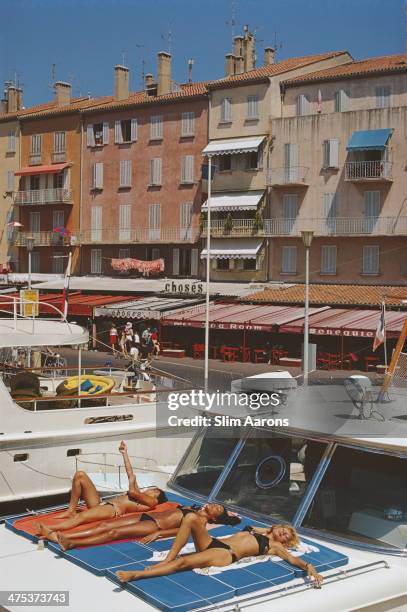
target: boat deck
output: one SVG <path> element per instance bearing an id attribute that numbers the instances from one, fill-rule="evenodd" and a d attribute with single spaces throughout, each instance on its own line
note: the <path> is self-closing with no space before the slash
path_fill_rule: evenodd
<path id="1" fill-rule="evenodd" d="M 189 571 L 170 576 L 119 585 L 116 581 L 115 572 L 120 569 L 140 568 L 150 563 L 153 555 L 170 548 L 171 540 L 157 541 L 145 546 L 132 540 L 62 552 L 57 544 L 49 543 L 45 550 L 39 550 L 33 536 L 13 531 L 16 517 L 8 520 L 5 526 L 0 527 L 0 590 L 64 590 L 70 592 L 69 610 L 81 612 L 96 609 L 100 612 L 119 608 L 121 612 L 140 610 L 156 609 L 180 612 L 199 609 L 212 609 L 231 610 L 238 601 L 242 609 L 248 603 L 257 610 L 269 610 L 272 600 L 284 597 L 284 611 L 326 609 L 334 612 L 352 608 L 345 600 L 368 603 L 374 595 L 374 585 L 380 584 L 380 597 L 386 590 L 388 596 L 394 596 L 402 590 L 404 568 L 395 561 L 389 571 L 384 557 L 376 554 L 350 550 L 309 539 L 301 540 L 308 550 L 303 555 L 304 559 L 314 564 L 325 577 L 325 584 L 321 590 L 313 589 L 301 571 L 284 562 L 270 559 L 242 568 L 237 564 L 220 574 L 204 575 Z M 225 536 L 247 524 L 257 524 L 244 518 L 238 528 L 219 526 L 210 531 L 215 536 Z M 171 493 L 168 499 L 184 503 L 193 501 Z M 283 610 L 281 602 L 274 601 L 277 610 Z M 20 608 L 7 605 L 7 609 L 12 610 Z M 46 606 L 52 611 L 56 606 Z"/>

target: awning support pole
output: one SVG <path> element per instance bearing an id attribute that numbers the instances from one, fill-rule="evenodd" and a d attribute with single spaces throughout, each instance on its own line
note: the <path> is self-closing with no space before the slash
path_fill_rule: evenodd
<path id="1" fill-rule="evenodd" d="M 206 392 L 208 391 L 209 379 L 209 309 L 210 287 L 210 249 L 211 227 L 211 177 L 211 155 L 208 158 L 208 186 L 207 209 L 207 249 L 206 272 L 206 299 L 205 322 L 205 347 L 204 370 L 204 387 Z"/>

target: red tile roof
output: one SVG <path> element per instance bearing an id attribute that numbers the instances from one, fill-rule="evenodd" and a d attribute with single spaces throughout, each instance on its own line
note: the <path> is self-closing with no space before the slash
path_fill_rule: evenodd
<path id="1" fill-rule="evenodd" d="M 288 58 L 276 63 L 263 66 L 250 71 L 235 75 L 228 76 L 211 82 L 209 85 L 209 89 L 221 88 L 229 86 L 233 86 L 237 84 L 261 80 L 312 64 L 321 61 L 344 55 L 349 55 L 347 51 L 337 51 L 313 55 L 298 57 Z"/>
<path id="2" fill-rule="evenodd" d="M 310 284 L 310 303 L 314 305 L 380 306 L 385 295 L 386 305 L 405 308 L 407 305 L 402 302 L 403 299 L 407 300 L 407 287 L 389 286 L 378 285 L 374 286 L 361 285 L 331 284 L 324 285 L 314 284 Z M 269 303 L 304 304 L 304 285 L 299 284 L 285 286 L 278 285 L 250 295 L 240 300 L 243 301 Z"/>
<path id="3" fill-rule="evenodd" d="M 400 72 L 407 71 L 407 55 L 403 54 L 384 56 L 355 61 L 303 75 L 284 81 L 283 85 L 288 86 L 295 86 L 301 84 L 329 80 L 333 80 L 367 75 L 371 74 Z"/>

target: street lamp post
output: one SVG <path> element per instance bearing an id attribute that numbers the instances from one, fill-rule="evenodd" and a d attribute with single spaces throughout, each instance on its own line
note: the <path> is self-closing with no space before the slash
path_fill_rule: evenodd
<path id="1" fill-rule="evenodd" d="M 304 312 L 304 330 L 303 353 L 303 382 L 304 386 L 308 386 L 309 362 L 309 254 L 314 232 L 310 230 L 301 232 L 303 243 L 305 247 L 305 289 Z"/>
<path id="2" fill-rule="evenodd" d="M 30 291 L 32 282 L 31 281 L 31 271 L 32 273 L 31 266 L 31 254 L 33 250 L 34 244 L 34 236 L 28 235 L 30 236 L 26 236 L 25 243 L 26 241 L 26 246 L 28 254 L 28 288 Z"/>

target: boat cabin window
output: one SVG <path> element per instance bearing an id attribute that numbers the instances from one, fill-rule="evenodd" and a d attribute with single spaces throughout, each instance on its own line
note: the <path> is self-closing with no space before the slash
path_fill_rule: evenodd
<path id="1" fill-rule="evenodd" d="M 405 548 L 407 541 L 407 457 L 402 458 L 384 454 L 343 447 L 338 447 L 321 482 L 303 522 L 303 526 L 358 541 L 386 547 Z"/>
<path id="2" fill-rule="evenodd" d="M 216 497 L 219 502 L 236 506 L 245 510 L 269 516 L 276 521 L 292 521 L 312 477 L 326 448 L 326 444 L 309 440 L 302 438 L 281 436 L 255 430 L 252 437 L 248 438 L 235 463 Z"/>
<path id="3" fill-rule="evenodd" d="M 174 485 L 179 486 L 203 496 L 208 496 L 223 470 L 225 465 L 236 445 L 240 439 L 240 431 L 238 428 L 234 429 L 230 429 L 225 432 L 225 428 L 222 428 L 223 435 L 220 437 L 218 432 L 214 431 L 218 428 L 207 427 L 201 437 L 199 434 L 190 447 L 188 452 L 178 470 L 173 481 Z"/>

